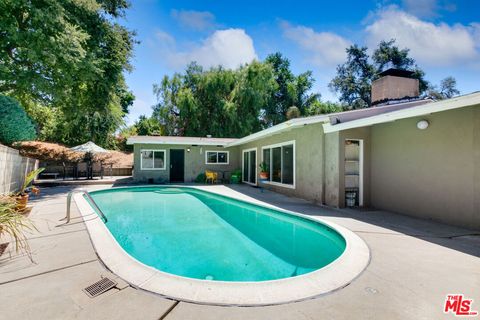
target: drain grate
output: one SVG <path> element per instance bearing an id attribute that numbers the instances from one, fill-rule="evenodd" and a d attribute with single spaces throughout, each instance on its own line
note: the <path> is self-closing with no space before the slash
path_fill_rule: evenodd
<path id="1" fill-rule="evenodd" d="M 93 298 L 103 293 L 116 286 L 117 284 L 116 282 L 106 277 L 105 277 L 100 280 L 85 288 L 82 290 L 91 298 Z"/>

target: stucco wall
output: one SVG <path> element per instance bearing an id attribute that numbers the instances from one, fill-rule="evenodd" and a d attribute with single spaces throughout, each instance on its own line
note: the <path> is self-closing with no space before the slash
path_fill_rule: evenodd
<path id="1" fill-rule="evenodd" d="M 326 168 L 325 173 L 325 204 L 336 207 L 345 207 L 345 141 L 349 139 L 363 140 L 363 206 L 369 207 L 370 203 L 370 150 L 371 146 L 370 137 L 370 128 L 366 127 L 325 134 L 325 164 Z"/>
<path id="2" fill-rule="evenodd" d="M 295 189 L 279 186 L 267 185 L 263 185 L 265 188 L 289 195 L 300 197 L 311 201 L 322 202 L 323 166 L 323 130 L 321 124 L 314 124 L 295 129 L 275 135 L 270 136 L 253 142 L 242 145 L 238 147 L 240 166 L 241 162 L 242 150 L 253 148 L 257 148 L 257 169 L 262 160 L 262 151 L 261 147 L 274 144 L 295 140 L 295 176 L 296 184 Z M 257 170 L 257 182 L 258 180 L 259 170 Z"/>
<path id="3" fill-rule="evenodd" d="M 436 113 L 428 116 L 401 120 L 390 123 L 376 125 L 371 128 L 371 203 L 374 207 L 419 217 L 432 219 L 472 228 L 480 228 L 480 106 Z M 429 120 L 430 126 L 425 130 L 417 130 L 416 123 L 423 119 Z"/>
<path id="4" fill-rule="evenodd" d="M 150 179 L 154 179 L 156 183 L 169 181 L 170 169 L 170 158 L 169 149 L 181 149 L 185 150 L 185 182 L 193 182 L 197 175 L 207 170 L 218 171 L 232 171 L 240 168 L 238 150 L 237 148 L 232 148 L 226 149 L 221 147 L 209 146 L 196 146 L 174 145 L 134 144 L 134 165 L 133 176 L 136 181 L 142 182 L 146 182 Z M 140 165 L 140 149 L 155 150 L 166 150 L 166 170 L 141 170 Z M 205 163 L 205 152 L 208 151 L 229 151 L 229 165 L 217 164 L 217 165 Z M 187 152 L 187 148 L 190 148 L 190 152 Z"/>

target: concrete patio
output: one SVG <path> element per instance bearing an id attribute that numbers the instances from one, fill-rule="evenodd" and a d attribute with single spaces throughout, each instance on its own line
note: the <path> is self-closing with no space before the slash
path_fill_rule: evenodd
<path id="1" fill-rule="evenodd" d="M 66 226 L 60 219 L 65 215 L 66 194 L 76 186 L 61 186 L 43 189 L 40 197 L 31 201 L 34 207 L 30 215 L 39 231 L 30 235 L 33 262 L 25 254 L 16 254 L 13 250 L 14 245 L 10 244 L 0 258 L 0 297 L 1 305 L 0 318 L 11 319 L 353 319 L 425 319 L 454 318 L 451 314 L 443 314 L 445 296 L 450 293 L 460 293 L 475 300 L 472 309 L 480 311 L 480 231 L 474 231 L 379 211 L 339 210 L 317 206 L 305 201 L 242 185 L 224 186 L 209 186 L 232 196 L 249 197 L 286 209 L 310 215 L 317 215 L 346 227 L 358 234 L 370 247 L 372 257 L 370 264 L 364 272 L 347 287 L 318 298 L 290 304 L 264 307 L 217 307 L 175 301 L 133 288 L 117 277 L 118 286 L 92 300 L 81 290 L 96 281 L 103 275 L 115 278 L 99 260 L 93 248 L 87 231 L 75 207 L 72 222 Z M 87 189 L 92 190 L 110 187 L 90 185 Z"/>

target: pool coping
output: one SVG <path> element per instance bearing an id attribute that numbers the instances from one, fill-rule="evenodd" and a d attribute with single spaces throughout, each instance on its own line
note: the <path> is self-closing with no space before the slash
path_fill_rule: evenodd
<path id="1" fill-rule="evenodd" d="M 178 276 L 161 271 L 142 263 L 131 256 L 119 245 L 106 226 L 82 194 L 75 194 L 74 198 L 88 231 L 93 246 L 98 256 L 106 268 L 133 286 L 172 299 L 201 304 L 237 306 L 260 306 L 282 304 L 310 299 L 333 292 L 346 286 L 361 274 L 369 264 L 370 258 L 370 251 L 367 245 L 358 235 L 344 227 L 320 218 L 286 210 L 244 195 L 238 199 L 241 200 L 325 224 L 341 234 L 346 242 L 346 247 L 342 255 L 328 265 L 316 271 L 290 278 L 256 282 L 235 282 L 202 280 Z M 167 185 L 176 188 L 193 188 L 231 198 L 228 194 L 200 186 Z M 113 189 L 142 187 L 138 186 L 133 187 L 128 186 Z M 148 185 L 147 187 L 155 187 L 155 185 Z M 113 188 L 104 188 L 108 190 Z"/>

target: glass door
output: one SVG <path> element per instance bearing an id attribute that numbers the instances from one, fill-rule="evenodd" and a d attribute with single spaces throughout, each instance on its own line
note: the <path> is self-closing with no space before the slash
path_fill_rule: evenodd
<path id="1" fill-rule="evenodd" d="M 243 182 L 251 184 L 256 185 L 257 168 L 256 153 L 256 148 L 254 149 L 243 150 L 243 154 L 242 165 L 243 171 L 242 175 L 243 179 Z"/>

